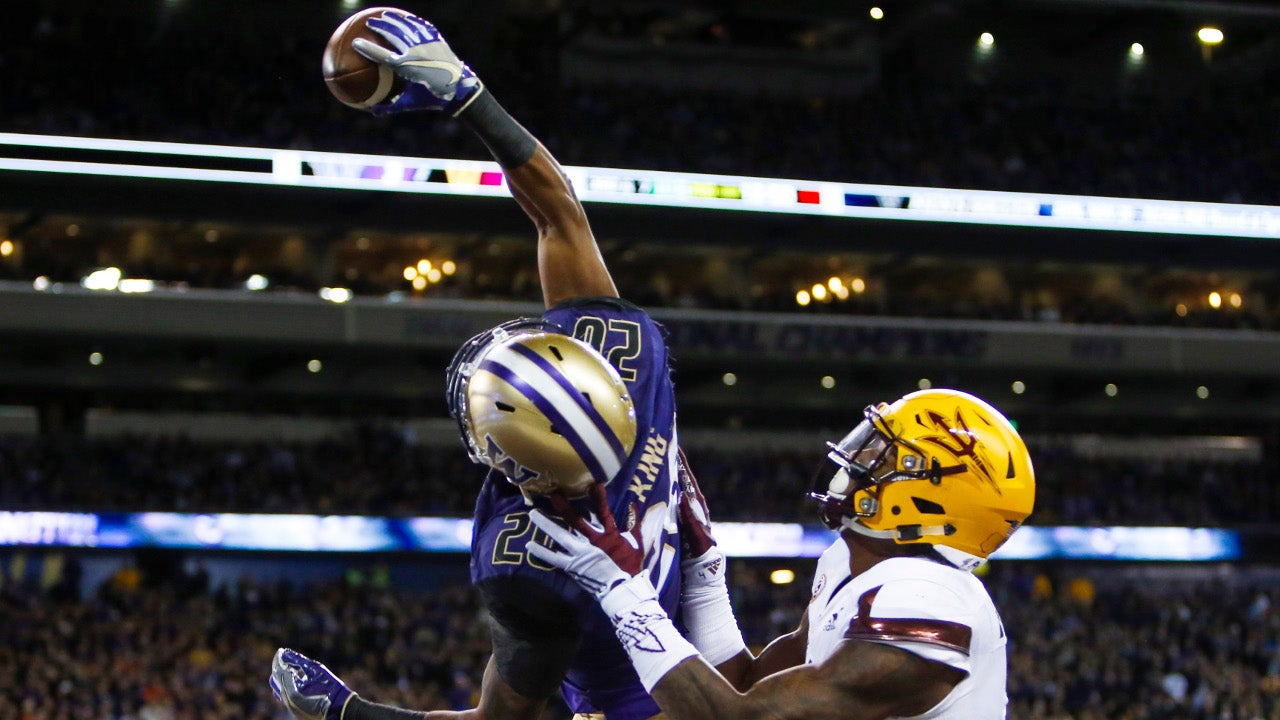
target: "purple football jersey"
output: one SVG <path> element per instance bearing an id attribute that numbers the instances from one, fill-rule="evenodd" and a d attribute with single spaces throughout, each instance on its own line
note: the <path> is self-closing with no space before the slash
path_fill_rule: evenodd
<path id="1" fill-rule="evenodd" d="M 612 298 L 587 298 L 558 305 L 544 313 L 544 318 L 598 350 L 621 375 L 635 406 L 638 436 L 628 459 L 608 487 L 608 501 L 621 531 L 641 522 L 645 553 L 645 567 L 669 615 L 676 617 L 681 581 L 677 527 L 678 496 L 676 418 L 674 393 L 663 329 L 644 311 L 625 301 Z M 563 606 L 571 607 L 580 629 L 578 649 L 562 684 L 563 695 L 573 712 L 604 712 L 610 720 L 645 720 L 660 711 L 644 689 L 616 637 L 611 623 L 594 600 L 571 579 L 526 554 L 526 544 L 542 533 L 532 526 L 521 493 L 501 475 L 492 471 L 485 480 L 475 511 L 471 559 L 472 582 L 494 593 L 513 593 L 531 579 L 546 587 Z M 533 623 L 531 609 L 521 607 L 519 623 Z M 523 598 L 502 598 L 500 604 L 517 607 Z"/>

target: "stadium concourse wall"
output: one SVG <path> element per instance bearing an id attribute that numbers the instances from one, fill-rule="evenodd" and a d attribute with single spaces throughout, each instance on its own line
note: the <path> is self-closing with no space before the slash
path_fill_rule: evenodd
<path id="1" fill-rule="evenodd" d="M 744 356 L 786 362 L 837 359 L 844 361 L 942 360 L 991 367 L 1089 368 L 1103 361 L 1113 368 L 1163 372 L 1202 371 L 1265 375 L 1280 367 L 1280 334 L 1259 331 L 1063 325 L 1029 322 L 802 315 L 660 308 L 652 311 L 670 333 L 669 343 L 682 358 L 725 360 Z M 140 339 L 196 339 L 324 346 L 341 345 L 452 351 L 475 333 L 514 317 L 540 314 L 541 307 L 530 303 L 441 299 L 357 298 L 333 303 L 305 293 L 261 293 L 215 290 L 154 291 L 143 293 L 86 290 L 75 285 L 47 284 L 37 291 L 30 283 L 0 281 L 0 299 L 7 311 L 0 315 L 0 332 L 131 336 Z"/>
<path id="2" fill-rule="evenodd" d="M 1280 367 L 1280 334 L 1263 331 L 1067 325 L 1047 323 L 655 309 L 652 314 L 668 328 L 686 427 L 726 425 L 737 414 L 748 422 L 840 430 L 865 403 L 898 396 L 922 386 L 962 387 L 992 401 L 1013 417 L 1034 420 L 1036 429 L 1071 433 L 1096 418 L 1143 418 L 1150 434 L 1239 434 L 1280 422 L 1275 368 Z M 88 290 L 75 284 L 2 282 L 0 290 L 0 382 L 5 404 L 37 402 L 58 392 L 99 393 L 106 404 L 127 408 L 132 397 L 272 398 L 281 411 L 295 399 L 310 401 L 309 413 L 344 402 L 376 414 L 443 415 L 444 371 L 455 349 L 475 333 L 512 318 L 539 314 L 540 306 L 528 303 L 400 297 L 355 297 L 337 304 L 311 293 L 159 289 L 145 293 Z M 1224 430 L 1204 430 L 1205 423 L 1222 417 Z M 1100 391 L 1110 382 L 1123 389 L 1109 396 Z M 324 372 L 307 371 L 312 359 L 322 363 Z M 1028 389 L 1010 391 L 1016 380 Z M 721 382 L 731 372 L 737 383 Z"/>

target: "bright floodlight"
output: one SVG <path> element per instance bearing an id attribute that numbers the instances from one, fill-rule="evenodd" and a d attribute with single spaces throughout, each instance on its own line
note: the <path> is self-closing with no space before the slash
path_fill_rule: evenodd
<path id="1" fill-rule="evenodd" d="M 994 45 L 994 36 L 989 32 L 983 32 L 979 38 L 979 44 L 985 47 L 990 47 Z"/>
<path id="2" fill-rule="evenodd" d="M 82 287 L 92 290 L 116 290 L 122 277 L 122 273 L 120 269 L 115 267 L 110 267 L 93 271 L 86 276 L 81 281 Z"/>
<path id="3" fill-rule="evenodd" d="M 884 16 L 884 12 L 882 8 L 878 7 L 871 7 L 869 13 L 871 18 L 875 20 L 881 20 Z"/>
<path id="4" fill-rule="evenodd" d="M 1206 26 L 1200 29 L 1197 34 L 1198 39 L 1203 43 L 1209 45 L 1213 45 L 1220 44 L 1224 39 L 1224 34 L 1220 29 Z"/>
<path id="5" fill-rule="evenodd" d="M 1140 43 L 1135 42 L 1131 45 L 1129 50 L 1130 56 L 1135 58 L 1143 56 L 1145 52 L 1144 46 Z"/>

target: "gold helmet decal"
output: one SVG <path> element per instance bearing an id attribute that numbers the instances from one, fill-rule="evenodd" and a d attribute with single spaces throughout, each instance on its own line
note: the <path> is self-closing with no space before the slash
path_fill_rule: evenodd
<path id="1" fill-rule="evenodd" d="M 928 423 L 940 431 L 940 435 L 922 435 L 917 442 L 936 447 L 950 453 L 970 467 L 973 472 L 991 486 L 997 493 L 1001 492 L 999 485 L 996 481 L 989 463 L 985 458 L 985 450 L 980 444 L 978 435 L 971 431 L 961 408 L 957 407 L 953 419 L 949 419 L 934 410 L 927 410 L 924 415 Z"/>

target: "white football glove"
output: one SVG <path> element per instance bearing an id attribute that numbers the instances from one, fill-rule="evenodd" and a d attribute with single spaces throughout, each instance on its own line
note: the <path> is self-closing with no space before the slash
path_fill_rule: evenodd
<path id="1" fill-rule="evenodd" d="M 483 85 L 471 69 L 459 59 L 436 28 L 424 19 L 400 10 L 388 9 L 379 16 L 366 20 L 366 25 L 387 41 L 394 50 L 363 38 L 356 38 L 351 45 L 357 52 L 372 61 L 388 67 L 410 83 L 405 91 L 390 101 L 371 107 L 371 111 L 380 115 L 425 109 L 444 111 L 454 116 L 482 91 Z"/>

